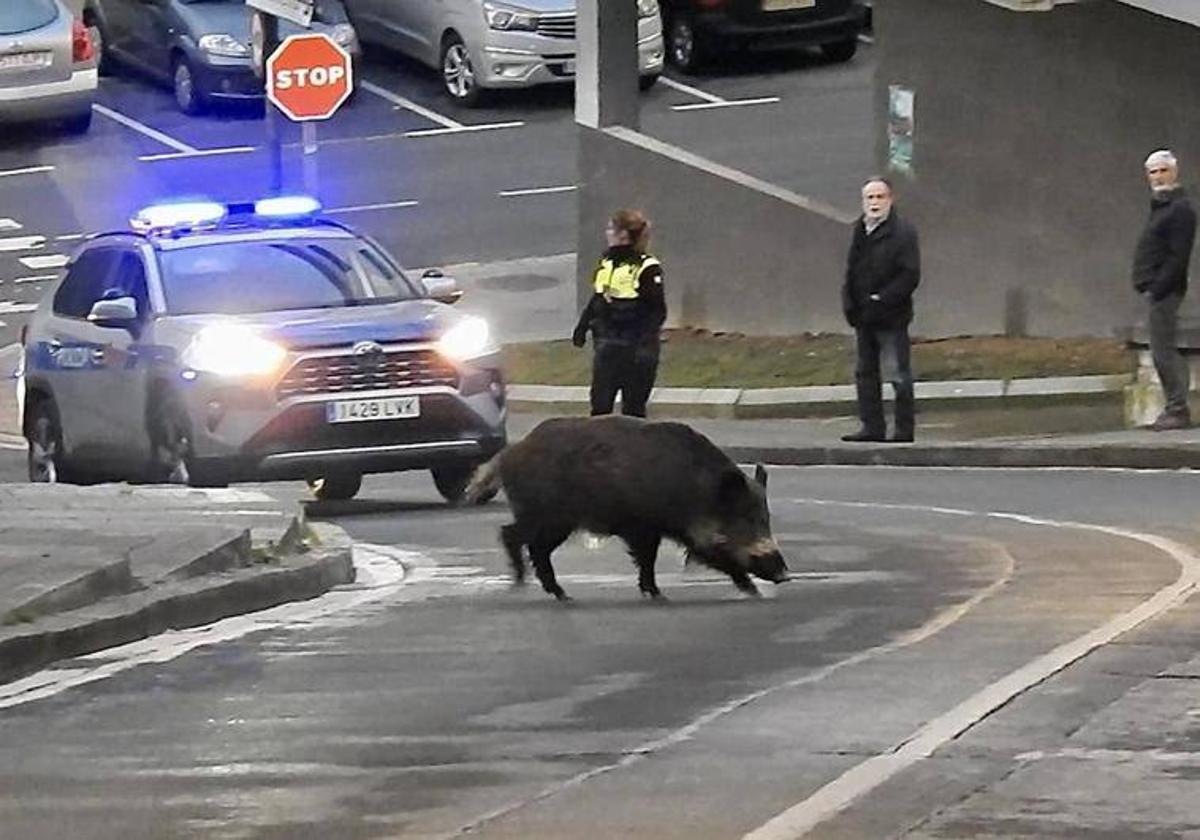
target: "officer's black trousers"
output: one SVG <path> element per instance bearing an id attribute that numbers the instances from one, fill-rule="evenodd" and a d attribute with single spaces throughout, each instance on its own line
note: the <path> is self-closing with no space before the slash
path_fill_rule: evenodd
<path id="1" fill-rule="evenodd" d="M 597 343 L 593 359 L 592 383 L 590 391 L 592 416 L 612 414 L 617 392 L 621 393 L 622 413 L 627 416 L 645 417 L 647 403 L 655 381 L 659 358 L 658 344 L 646 345 L 601 341 Z"/>

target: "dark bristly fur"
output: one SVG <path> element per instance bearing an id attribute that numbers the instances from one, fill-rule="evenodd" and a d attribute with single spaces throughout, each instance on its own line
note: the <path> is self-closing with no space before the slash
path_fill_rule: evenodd
<path id="1" fill-rule="evenodd" d="M 685 424 L 610 416 L 594 418 L 561 418 L 544 421 L 523 440 L 507 448 L 477 472 L 467 492 L 468 499 L 480 498 L 502 486 L 515 520 L 501 529 L 501 538 L 510 559 L 516 584 L 525 581 L 525 550 L 544 589 L 562 600 L 567 597 L 555 577 L 550 554 L 578 529 L 622 538 L 639 570 L 639 587 L 645 596 L 661 598 L 653 570 L 661 540 L 666 537 L 686 547 L 691 558 L 729 575 L 740 590 L 757 594 L 751 575 L 776 583 L 787 580 L 787 568 L 772 537 L 765 493 L 766 471 L 759 465 L 753 482 L 708 439 Z"/>

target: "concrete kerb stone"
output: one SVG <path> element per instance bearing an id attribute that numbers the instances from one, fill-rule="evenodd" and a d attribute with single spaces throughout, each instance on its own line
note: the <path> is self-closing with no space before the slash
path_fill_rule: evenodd
<path id="1" fill-rule="evenodd" d="M 1115 468 L 1149 470 L 1200 470 L 1200 447 L 1172 447 L 1113 445 L 1089 446 L 1063 446 L 948 445 L 934 446 L 883 444 L 856 444 L 852 446 L 813 446 L 779 447 L 729 446 L 722 448 L 732 459 L 740 463 L 760 463 L 785 466 L 882 466 L 905 467 L 1003 468 Z"/>

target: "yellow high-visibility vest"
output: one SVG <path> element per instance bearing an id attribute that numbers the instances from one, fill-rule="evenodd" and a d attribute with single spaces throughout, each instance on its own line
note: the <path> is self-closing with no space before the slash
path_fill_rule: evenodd
<path id="1" fill-rule="evenodd" d="M 643 272 L 650 267 L 660 265 L 659 259 L 649 255 L 644 255 L 640 264 L 623 263 L 618 265 L 610 258 L 602 259 L 594 277 L 594 291 L 612 300 L 631 300 L 637 298 L 640 278 Z"/>

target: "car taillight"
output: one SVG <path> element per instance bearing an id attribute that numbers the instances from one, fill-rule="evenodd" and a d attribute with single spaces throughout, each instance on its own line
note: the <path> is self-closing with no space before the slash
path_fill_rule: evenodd
<path id="1" fill-rule="evenodd" d="M 78 19 L 74 19 L 72 30 L 72 54 L 73 62 L 78 63 L 90 61 L 94 56 L 94 49 L 88 28 Z"/>
<path id="2" fill-rule="evenodd" d="M 726 5 L 727 0 L 698 0 L 698 4 L 701 8 L 710 9 L 718 8 Z"/>

